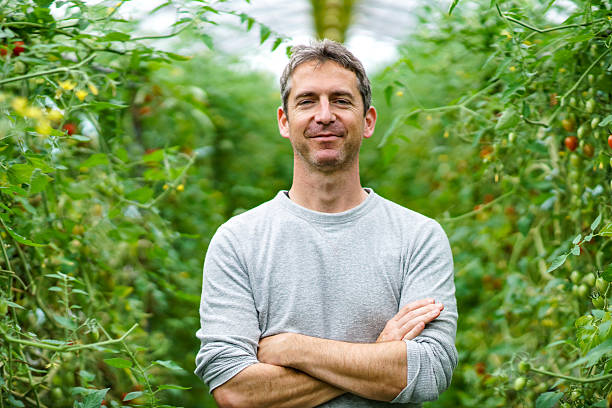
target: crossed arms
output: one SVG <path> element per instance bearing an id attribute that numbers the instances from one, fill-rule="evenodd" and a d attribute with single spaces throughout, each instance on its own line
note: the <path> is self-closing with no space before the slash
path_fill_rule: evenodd
<path id="1" fill-rule="evenodd" d="M 257 357 L 260 362 L 249 366 L 213 391 L 213 396 L 221 408 L 232 407 L 314 407 L 348 392 L 373 400 L 392 401 L 406 386 L 406 344 L 401 340 L 411 340 L 418 336 L 427 324 L 439 316 L 444 306 L 431 299 L 424 299 L 406 305 L 388 322 L 375 343 L 351 343 L 318 338 L 292 333 L 284 333 L 260 339 Z"/>

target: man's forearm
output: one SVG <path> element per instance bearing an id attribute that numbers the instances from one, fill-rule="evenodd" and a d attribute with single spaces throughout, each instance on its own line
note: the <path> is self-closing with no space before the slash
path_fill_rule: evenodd
<path id="1" fill-rule="evenodd" d="M 270 364 L 259 363 L 250 366 L 239 373 L 230 380 L 213 391 L 213 395 L 219 407 L 275 407 L 280 408 L 303 407 L 314 407 L 343 394 L 344 391 L 294 369 Z"/>
<path id="2" fill-rule="evenodd" d="M 365 398 L 384 401 L 393 400 L 406 386 L 407 365 L 406 358 L 406 344 L 402 341 L 393 341 L 369 344 L 344 342 L 318 338 L 290 333 L 271 337 L 268 343 L 264 341 L 260 342 L 260 353 L 258 354 L 260 361 L 296 369 L 329 384 Z"/>

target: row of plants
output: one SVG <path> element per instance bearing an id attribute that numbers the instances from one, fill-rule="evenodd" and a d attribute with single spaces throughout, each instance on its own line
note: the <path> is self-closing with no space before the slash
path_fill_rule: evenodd
<path id="1" fill-rule="evenodd" d="M 400 59 L 379 76 L 380 99 L 385 101 L 386 131 L 379 141 L 384 164 L 368 169 L 383 195 L 403 199 L 404 204 L 437 219 L 448 233 L 454 253 L 459 317 L 457 345 L 461 358 L 450 388 L 434 406 L 465 406 L 608 407 L 612 402 L 612 318 L 610 309 L 612 272 L 612 59 L 611 55 L 612 11 L 609 3 L 600 1 L 540 2 L 493 1 L 482 6 L 454 1 L 452 13 L 428 8 L 421 17 L 429 28 L 411 37 L 402 49 Z"/>
<path id="2" fill-rule="evenodd" d="M 0 1 L 0 268 L 0 407 L 215 406 L 200 380 L 193 374 L 201 277 L 205 248 L 213 232 L 226 218 L 262 199 L 262 188 L 284 184 L 289 167 L 268 159 L 280 148 L 272 142 L 260 144 L 263 135 L 253 133 L 276 130 L 264 118 L 268 112 L 273 116 L 278 99 L 268 76 L 232 71 L 230 58 L 209 50 L 190 57 L 184 44 L 213 44 L 208 29 L 219 15 L 232 15 L 245 30 L 258 29 L 263 46 L 277 48 L 284 38 L 244 14 L 194 2 L 169 1 L 151 13 L 172 7 L 180 18 L 169 28 L 170 34 L 136 36 L 139 21 L 123 18 L 123 2 L 86 5 L 79 1 Z M 233 159 L 256 146 L 270 146 L 269 154 L 241 163 Z M 154 46 L 155 39 L 174 39 L 172 53 Z M 231 78 L 234 88 L 225 85 Z M 253 172 L 249 165 L 261 166 Z"/>

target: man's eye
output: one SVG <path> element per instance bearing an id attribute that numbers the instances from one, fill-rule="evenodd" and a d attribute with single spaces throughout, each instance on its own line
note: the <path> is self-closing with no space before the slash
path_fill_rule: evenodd
<path id="1" fill-rule="evenodd" d="M 336 100 L 336 103 L 343 105 L 347 105 L 351 103 L 349 100 L 343 99 L 340 99 Z"/>
<path id="2" fill-rule="evenodd" d="M 299 106 L 310 104 L 313 102 L 310 100 L 300 100 L 302 101 L 298 101 L 297 104 Z"/>

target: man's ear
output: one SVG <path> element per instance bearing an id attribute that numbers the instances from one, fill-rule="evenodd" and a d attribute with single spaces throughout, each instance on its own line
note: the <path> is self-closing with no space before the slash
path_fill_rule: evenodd
<path id="1" fill-rule="evenodd" d="M 374 131 L 377 117 L 376 109 L 371 105 L 365 115 L 364 122 L 364 127 L 363 138 L 367 138 L 371 137 Z"/>
<path id="2" fill-rule="evenodd" d="M 289 138 L 289 129 L 288 118 L 286 114 L 281 105 L 281 107 L 278 108 L 277 113 L 278 124 L 280 135 L 284 138 Z"/>

